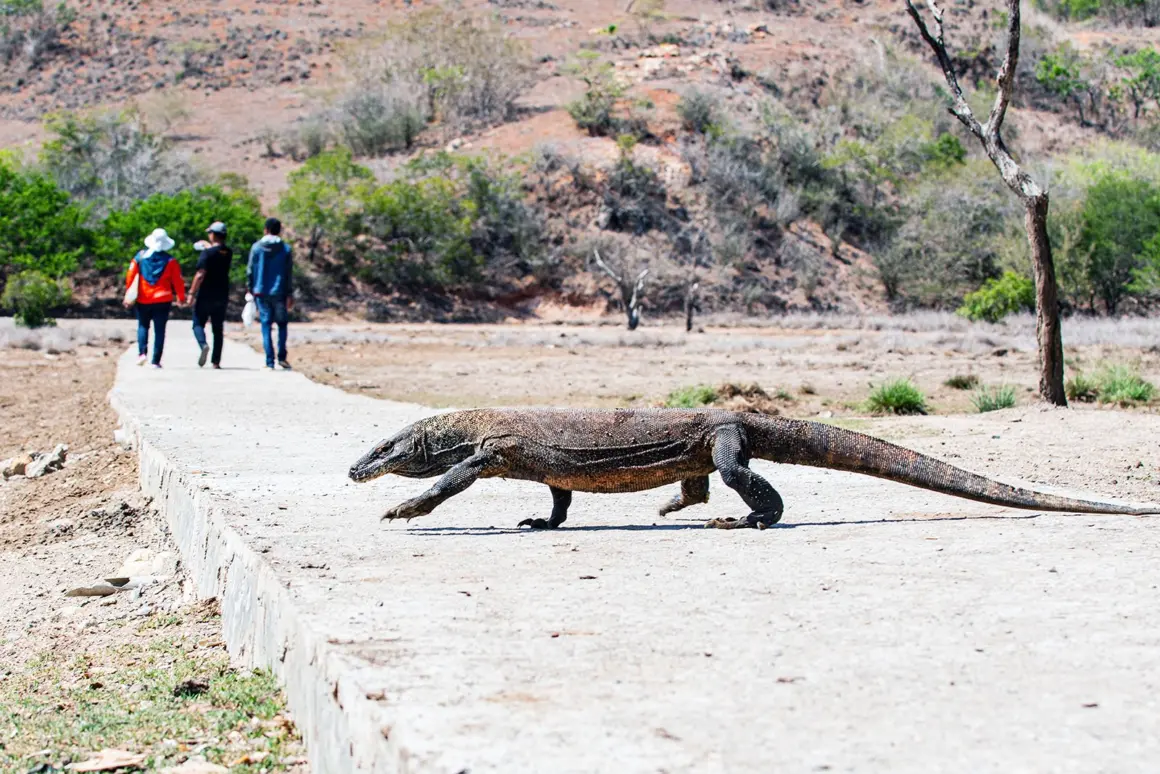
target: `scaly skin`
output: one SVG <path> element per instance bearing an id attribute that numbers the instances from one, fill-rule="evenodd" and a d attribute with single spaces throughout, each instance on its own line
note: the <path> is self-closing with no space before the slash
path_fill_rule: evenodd
<path id="1" fill-rule="evenodd" d="M 719 410 L 526 410 L 484 409 L 438 415 L 418 422 L 376 446 L 351 467 L 350 478 L 361 483 L 389 473 L 413 478 L 441 477 L 428 491 L 387 511 L 383 519 L 407 519 L 428 514 L 443 501 L 467 489 L 477 478 L 500 477 L 540 482 L 549 485 L 554 505 L 549 519 L 526 519 L 518 525 L 550 530 L 565 522 L 573 491 L 604 493 L 634 492 L 680 482 L 681 492 L 659 510 L 662 515 L 708 501 L 709 475 L 718 471 L 726 485 L 736 490 L 752 511 L 745 519 L 714 519 L 705 526 L 765 528 L 779 522 L 784 510 L 782 499 L 770 484 L 747 467 L 751 458 L 861 473 L 977 501 L 1031 510 L 1136 515 L 1160 513 L 1160 506 L 1130 506 L 1073 499 L 1006 485 L 952 466 L 928 456 L 862 434 L 819 423 Z"/>

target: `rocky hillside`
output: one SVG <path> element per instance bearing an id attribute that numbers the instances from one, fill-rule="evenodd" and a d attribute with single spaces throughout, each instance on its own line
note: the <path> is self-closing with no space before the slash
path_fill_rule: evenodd
<path id="1" fill-rule="evenodd" d="M 497 314 L 584 314 L 617 304 L 616 289 L 587 253 L 606 235 L 624 238 L 623 271 L 653 265 L 648 306 L 667 313 L 680 310 L 689 285 L 697 281 L 702 307 L 764 313 L 789 309 L 882 310 L 891 305 L 957 303 L 963 292 L 999 270 L 1004 250 L 992 245 L 977 269 L 948 268 L 947 288 L 930 291 L 913 277 L 893 289 L 882 256 L 903 252 L 906 229 L 928 217 L 915 202 L 924 185 L 939 188 L 931 149 L 952 136 L 968 155 L 951 161 L 972 166 L 974 179 L 985 179 L 976 149 L 938 107 L 938 80 L 900 2 L 758 0 L 488 0 L 457 3 L 454 13 L 498 22 L 509 39 L 525 45 L 532 74 L 509 115 L 502 121 L 460 126 L 434 118 L 409 149 L 358 160 L 385 181 L 409 158 L 441 149 L 486 156 L 505 170 L 519 169 L 528 202 L 538 213 L 554 267 L 517 272 L 485 289 L 446 288 L 453 301 L 435 303 L 351 276 L 319 250 L 315 303 L 360 313 L 390 297 L 419 317 L 452 307 L 469 316 L 488 306 Z M 33 56 L 11 51 L 0 77 L 0 143 L 33 160 L 45 135 L 44 118 L 56 112 L 137 106 L 153 128 L 205 172 L 244 175 L 268 211 L 277 212 L 291 172 L 303 164 L 302 131 L 366 77 L 364 52 L 375 48 L 396 24 L 434 4 L 380 0 L 216 0 L 167 4 L 147 0 L 71 0 L 59 36 L 41 41 Z M 1066 22 L 1028 7 L 1020 98 L 1010 120 L 1012 143 L 1029 159 L 1059 158 L 1123 133 L 1072 112 L 1069 100 L 1036 87 L 1036 66 L 1047 51 L 1127 50 L 1151 45 L 1156 35 L 1150 27 Z M 997 60 L 999 2 L 970 2 L 949 8 L 948 37 L 963 77 L 983 87 Z M 764 159 L 776 150 L 784 192 L 748 201 L 744 215 L 722 215 L 721 168 L 743 163 L 741 145 L 756 137 Z M 566 107 L 592 90 L 581 79 L 596 61 L 627 89 L 616 97 L 617 109 L 631 114 L 636 137 L 627 147 L 614 132 L 583 130 Z M 616 226 L 618 192 L 612 181 L 626 162 L 647 172 L 656 227 Z M 830 178 L 820 183 L 788 172 L 789 129 L 817 145 L 810 163 Z M 679 107 L 693 92 L 710 100 L 716 123 L 695 128 Z M 907 165 L 905 144 L 914 141 L 927 160 Z M 908 244 L 938 241 L 919 229 Z M 1007 206 L 985 180 L 994 203 L 997 212 Z M 704 246 L 686 246 L 691 232 Z"/>

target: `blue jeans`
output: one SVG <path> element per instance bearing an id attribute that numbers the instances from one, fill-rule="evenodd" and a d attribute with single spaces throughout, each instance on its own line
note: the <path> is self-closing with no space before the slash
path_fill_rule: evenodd
<path id="1" fill-rule="evenodd" d="M 283 361 L 287 359 L 287 340 L 288 312 L 285 298 L 278 296 L 259 296 L 254 299 L 258 309 L 267 367 L 273 367 L 275 363 L 275 353 L 272 340 L 272 324 L 277 324 L 278 330 L 277 361 Z"/>
<path id="2" fill-rule="evenodd" d="M 135 307 L 138 323 L 137 335 L 139 356 L 147 355 L 150 323 L 152 323 L 154 334 L 154 339 L 152 363 L 156 366 L 160 364 L 164 346 L 166 326 L 172 304 L 168 302 L 147 304 L 138 303 Z"/>
<path id="3" fill-rule="evenodd" d="M 224 324 L 227 307 L 225 302 L 218 303 L 201 305 L 195 304 L 192 312 L 193 334 L 199 347 L 204 349 L 207 345 L 204 327 L 208 321 L 212 327 L 213 341 L 211 364 L 220 365 L 224 332 Z"/>

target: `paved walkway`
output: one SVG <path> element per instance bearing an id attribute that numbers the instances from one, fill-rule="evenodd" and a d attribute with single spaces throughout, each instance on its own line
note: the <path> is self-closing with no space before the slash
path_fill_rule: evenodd
<path id="1" fill-rule="evenodd" d="M 372 444 L 429 410 L 341 393 L 290 372 L 263 372 L 259 355 L 228 342 L 223 371 L 198 370 L 192 341 L 173 325 L 163 371 L 137 368 L 126 354 L 112 398 L 141 442 L 143 487 L 159 497 L 202 592 L 221 596 L 227 641 L 238 658 L 278 670 L 309 743 L 315 772 L 377 771 L 448 772 L 1146 771 L 1160 759 L 1160 563 L 1155 520 L 1112 517 L 1026 516 L 853 475 L 763 465 L 790 505 L 784 527 L 763 532 L 701 530 L 706 517 L 743 513 L 739 499 L 715 481 L 711 504 L 662 520 L 653 514 L 669 491 L 616 496 L 577 495 L 566 529 L 550 533 L 517 532 L 515 523 L 551 509 L 546 487 L 518 482 L 484 481 L 410 526 L 380 524 L 382 510 L 425 487 L 425 482 L 389 478 L 359 486 L 346 480 L 347 467 Z"/>

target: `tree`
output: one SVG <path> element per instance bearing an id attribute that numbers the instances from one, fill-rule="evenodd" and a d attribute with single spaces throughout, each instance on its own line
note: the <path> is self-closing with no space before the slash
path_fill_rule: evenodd
<path id="1" fill-rule="evenodd" d="M 634 279 L 626 262 L 619 272 L 614 269 L 601 257 L 599 249 L 593 249 L 593 259 L 599 269 L 615 282 L 621 297 L 621 302 L 627 317 L 627 327 L 631 332 L 639 326 L 645 281 L 650 269 L 646 266 L 637 273 Z"/>
<path id="2" fill-rule="evenodd" d="M 1035 273 L 1039 378 L 1039 393 L 1044 400 L 1062 406 L 1067 404 L 1063 378 L 1063 356 L 1057 281 L 1047 229 L 1048 195 L 1012 157 L 1002 138 L 1001 131 L 1011 97 L 1018 60 L 1021 29 L 1020 0 L 1007 0 L 1007 43 L 1005 55 L 997 76 L 997 93 L 986 123 L 982 124 L 976 119 L 959 84 L 955 68 L 944 43 L 943 12 L 935 0 L 926 0 L 933 22 L 934 33 L 912 0 L 905 0 L 906 8 L 924 40 L 934 52 L 950 90 L 950 111 L 979 141 L 1006 184 L 1020 198 L 1025 210 L 1025 224 Z"/>
<path id="3" fill-rule="evenodd" d="M 309 259 L 312 264 L 323 238 L 335 230 L 349 211 L 354 188 L 360 184 L 374 183 L 372 170 L 354 163 L 350 149 L 341 147 L 317 155 L 289 175 L 289 188 L 280 201 L 279 208 L 290 224 L 299 234 L 308 235 Z"/>
<path id="4" fill-rule="evenodd" d="M 37 173 L 25 173 L 0 157 L 0 279 L 11 273 L 27 269 L 36 270 L 51 278 L 59 278 L 76 270 L 79 260 L 92 245 L 92 233 L 84 226 L 89 214 L 86 208 L 73 204 L 67 193 L 58 188 L 53 181 Z"/>
<path id="5" fill-rule="evenodd" d="M 223 186 L 209 185 L 171 195 L 157 194 L 137 202 L 127 209 L 110 213 L 105 220 L 98 241 L 95 266 L 99 269 L 124 268 L 135 254 L 144 247 L 142 241 L 154 228 L 164 227 L 176 243 L 171 252 L 187 273 L 193 270 L 198 256 L 194 243 L 205 238 L 205 228 L 215 221 L 224 221 L 229 231 L 229 241 L 236 255 L 231 270 L 231 279 L 236 283 L 244 278 L 248 251 L 251 244 L 262 236 L 263 220 L 259 199 L 253 192 L 245 188 L 227 189 Z"/>

